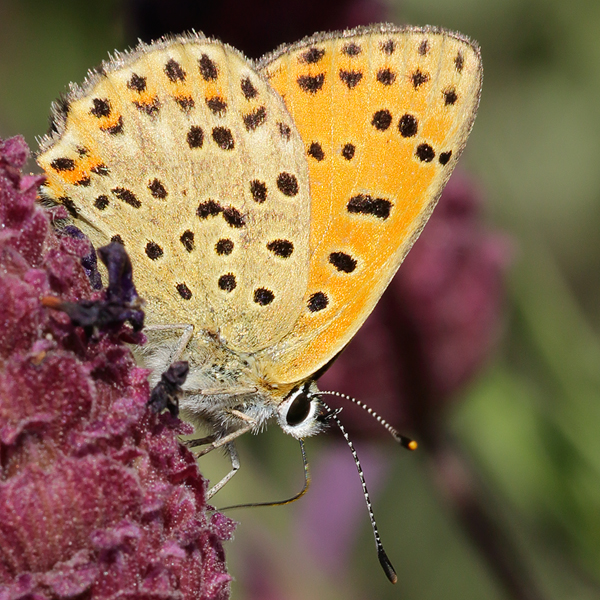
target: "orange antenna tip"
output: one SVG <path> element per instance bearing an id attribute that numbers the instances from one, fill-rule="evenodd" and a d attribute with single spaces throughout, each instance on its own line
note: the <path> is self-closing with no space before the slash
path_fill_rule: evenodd
<path id="1" fill-rule="evenodd" d="M 399 434 L 396 431 L 393 435 L 395 439 L 400 445 L 406 449 L 413 451 L 418 448 L 418 443 L 414 440 L 406 436 Z"/>

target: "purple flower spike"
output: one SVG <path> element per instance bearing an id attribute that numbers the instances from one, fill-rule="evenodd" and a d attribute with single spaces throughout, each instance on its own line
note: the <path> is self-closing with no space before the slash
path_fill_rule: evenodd
<path id="1" fill-rule="evenodd" d="M 35 203 L 38 177 L 24 177 L 19 173 L 29 154 L 22 138 L 0 142 L 0 374 L 0 600 L 117 599 L 180 599 L 227 600 L 230 581 L 224 562 L 223 542 L 232 536 L 234 523 L 224 515 L 208 513 L 205 495 L 206 483 L 198 471 L 194 457 L 176 438 L 192 429 L 168 414 L 160 415 L 148 410 L 149 390 L 146 370 L 138 368 L 115 327 L 97 327 L 97 335 L 91 341 L 66 313 L 50 309 L 40 301 L 45 298 L 82 311 L 109 304 L 120 305 L 137 302 L 127 257 L 121 249 L 110 249 L 104 254 L 113 285 L 106 296 L 93 290 L 80 259 L 90 252 L 87 241 L 64 235 L 59 238 L 51 230 L 47 213 Z"/>

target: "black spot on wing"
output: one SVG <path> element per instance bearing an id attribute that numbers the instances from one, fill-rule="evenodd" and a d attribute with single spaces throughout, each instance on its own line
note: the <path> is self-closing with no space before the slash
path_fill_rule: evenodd
<path id="1" fill-rule="evenodd" d="M 407 113 L 402 116 L 398 124 L 398 128 L 401 136 L 406 138 L 415 136 L 418 130 L 418 122 L 417 118 L 413 115 Z"/>
<path id="2" fill-rule="evenodd" d="M 156 260 L 162 257 L 164 253 L 162 248 L 156 243 L 150 240 L 145 247 L 145 252 L 148 257 L 152 260 Z"/>
<path id="3" fill-rule="evenodd" d="M 195 107 L 195 103 L 194 99 L 190 96 L 177 96 L 174 98 L 177 104 L 183 111 L 187 113 L 191 111 Z"/>
<path id="4" fill-rule="evenodd" d="M 253 180 L 250 184 L 250 190 L 253 200 L 258 203 L 262 203 L 266 201 L 267 195 L 267 188 L 266 183 L 258 180 Z"/>
<path id="5" fill-rule="evenodd" d="M 287 124 L 280 122 L 279 121 L 278 125 L 281 137 L 287 141 L 289 141 L 291 137 L 291 129 Z"/>
<path id="6" fill-rule="evenodd" d="M 312 142 L 307 152 L 307 154 L 319 162 L 325 159 L 325 154 L 320 143 L 316 142 Z"/>
<path id="7" fill-rule="evenodd" d="M 195 126 L 190 127 L 186 137 L 187 143 L 190 149 L 195 149 L 203 147 L 204 136 L 203 129 L 199 126 Z"/>
<path id="8" fill-rule="evenodd" d="M 217 79 L 218 75 L 218 71 L 216 63 L 206 54 L 202 54 L 201 58 L 198 61 L 199 69 L 201 75 L 205 81 L 212 81 Z"/>
<path id="9" fill-rule="evenodd" d="M 192 293 L 188 286 L 184 283 L 178 283 L 175 287 L 180 295 L 183 299 L 188 300 L 192 298 Z"/>
<path id="10" fill-rule="evenodd" d="M 438 160 L 441 165 L 446 165 L 449 161 L 452 155 L 452 151 L 446 151 L 448 152 L 443 152 L 439 154 Z"/>
<path id="11" fill-rule="evenodd" d="M 393 84 L 396 79 L 396 75 L 395 72 L 388 68 L 381 68 L 377 73 L 377 81 L 383 85 L 388 86 Z"/>
<path id="12" fill-rule="evenodd" d="M 227 273 L 219 277 L 218 282 L 218 287 L 222 290 L 227 292 L 231 292 L 236 288 L 237 284 L 236 280 L 235 275 L 231 273 Z"/>
<path id="13" fill-rule="evenodd" d="M 388 129 L 392 121 L 392 116 L 389 110 L 385 109 L 384 110 L 380 110 L 374 113 L 371 122 L 372 126 L 376 129 L 380 131 L 384 131 Z"/>
<path id="14" fill-rule="evenodd" d="M 334 252 L 329 255 L 329 262 L 335 267 L 337 271 L 345 273 L 350 273 L 354 271 L 357 265 L 357 261 L 353 257 L 346 253 L 342 252 Z"/>
<path id="15" fill-rule="evenodd" d="M 130 190 L 122 187 L 114 187 L 111 191 L 118 199 L 135 208 L 141 208 L 141 202 L 137 198 L 134 193 Z"/>
<path id="16" fill-rule="evenodd" d="M 141 93 L 145 91 L 147 86 L 147 78 L 139 75 L 135 73 L 133 73 L 127 84 L 128 88 L 136 92 Z"/>
<path id="17" fill-rule="evenodd" d="M 325 73 L 321 73 L 316 75 L 302 75 L 297 77 L 297 82 L 301 90 L 307 93 L 314 94 L 321 90 L 324 84 L 325 78 Z"/>
<path id="18" fill-rule="evenodd" d="M 215 245 L 215 251 L 219 256 L 226 255 L 230 255 L 234 248 L 234 243 L 232 240 L 225 238 L 219 240 Z"/>
<path id="19" fill-rule="evenodd" d="M 277 256 L 284 258 L 288 258 L 292 253 L 294 248 L 293 243 L 288 240 L 281 239 L 277 239 L 272 241 L 267 244 L 267 249 Z"/>
<path id="20" fill-rule="evenodd" d="M 423 143 L 419 145 L 418 144 L 415 155 L 423 162 L 431 162 L 435 157 L 435 152 L 429 144 Z"/>
<path id="21" fill-rule="evenodd" d="M 156 178 L 148 183 L 148 188 L 151 194 L 154 198 L 161 199 L 165 199 L 167 196 L 167 191 L 163 183 L 158 179 Z"/>
<path id="22" fill-rule="evenodd" d="M 94 116 L 98 118 L 108 117 L 111 113 L 111 104 L 108 99 L 94 98 L 92 101 L 92 107 L 89 112 Z"/>
<path id="23" fill-rule="evenodd" d="M 240 88 L 246 100 L 250 100 L 254 98 L 258 95 L 258 90 L 254 85 L 249 77 L 246 77 L 241 80 Z"/>
<path id="24" fill-rule="evenodd" d="M 356 148 L 353 144 L 349 143 L 348 143 L 343 146 L 342 151 L 342 155 L 346 160 L 350 160 L 354 157 Z"/>
<path id="25" fill-rule="evenodd" d="M 206 99 L 206 104 L 209 109 L 214 114 L 222 117 L 225 113 L 227 108 L 227 104 L 224 99 L 219 96 L 214 96 Z"/>
<path id="26" fill-rule="evenodd" d="M 283 172 L 278 175 L 277 181 L 277 187 L 285 196 L 292 197 L 297 195 L 299 191 L 299 185 L 296 176 L 290 173 Z"/>
<path id="27" fill-rule="evenodd" d="M 350 199 L 347 205 L 347 209 L 349 213 L 367 215 L 373 216 L 384 220 L 388 218 L 393 204 L 388 200 L 381 198 L 374 198 L 367 194 L 358 194 Z"/>
<path id="28" fill-rule="evenodd" d="M 217 216 L 223 211 L 223 207 L 218 203 L 213 200 L 208 200 L 207 202 L 200 203 L 196 211 L 197 216 L 201 219 L 206 219 L 209 217 Z"/>
<path id="29" fill-rule="evenodd" d="M 265 106 L 261 106 L 249 114 L 243 116 L 243 120 L 245 127 L 247 131 L 252 131 L 261 125 L 265 123 L 267 114 Z"/>
<path id="30" fill-rule="evenodd" d="M 232 150 L 235 146 L 233 135 L 230 129 L 223 127 L 215 127 L 212 131 L 212 137 L 215 142 L 220 149 L 224 150 Z"/>
<path id="31" fill-rule="evenodd" d="M 111 135 L 115 135 L 119 134 L 123 132 L 123 117 L 120 115 L 116 123 L 116 124 L 104 127 L 100 127 L 101 130 Z"/>
<path id="32" fill-rule="evenodd" d="M 165 65 L 164 71 L 168 79 L 173 83 L 178 82 L 185 81 L 186 77 L 186 73 L 182 67 L 178 62 L 171 58 Z"/>
<path id="33" fill-rule="evenodd" d="M 450 88 L 445 90 L 441 93 L 443 93 L 444 101 L 446 106 L 450 105 L 454 105 L 458 99 L 458 96 L 454 88 Z"/>
<path id="34" fill-rule="evenodd" d="M 418 68 L 411 76 L 412 84 L 415 90 L 419 88 L 422 85 L 426 83 L 430 80 L 430 74 L 424 73 Z"/>
<path id="35" fill-rule="evenodd" d="M 145 102 L 133 101 L 134 106 L 139 110 L 149 116 L 155 116 L 159 112 L 160 108 L 160 101 L 156 96 L 151 102 Z"/>
<path id="36" fill-rule="evenodd" d="M 99 195 L 94 201 L 94 205 L 97 209 L 101 211 L 106 209 L 109 205 L 109 200 L 108 196 L 104 195 Z"/>
<path id="37" fill-rule="evenodd" d="M 340 80 L 350 89 L 355 88 L 363 78 L 363 73 L 360 71 L 351 71 L 340 69 L 339 74 Z"/>
<path id="38" fill-rule="evenodd" d="M 300 55 L 300 62 L 306 64 L 315 64 L 319 62 L 323 57 L 325 53 L 325 49 L 316 47 L 311 47 Z"/>
<path id="39" fill-rule="evenodd" d="M 329 300 L 326 294 L 322 292 L 316 292 L 309 297 L 307 304 L 308 310 L 311 312 L 317 312 L 326 308 L 329 304 Z"/>
<path id="40" fill-rule="evenodd" d="M 233 228 L 242 228 L 245 224 L 245 219 L 240 211 L 233 207 L 230 207 L 223 209 L 223 217 L 228 225 Z"/>
<path id="41" fill-rule="evenodd" d="M 192 252 L 195 248 L 194 237 L 194 233 L 190 230 L 186 230 L 180 237 L 180 241 L 183 246 L 188 252 Z"/>
<path id="42" fill-rule="evenodd" d="M 381 51 L 385 54 L 390 55 L 394 53 L 396 48 L 396 43 L 392 38 L 381 43 L 380 46 Z"/>
<path id="43" fill-rule="evenodd" d="M 355 42 L 349 42 L 342 47 L 342 53 L 350 57 L 354 57 L 359 55 L 362 51 L 362 47 Z"/>
<path id="44" fill-rule="evenodd" d="M 75 161 L 72 159 L 64 157 L 60 157 L 52 161 L 50 165 L 54 170 L 58 172 L 71 171 L 75 169 Z"/>
<path id="45" fill-rule="evenodd" d="M 259 304 L 261 306 L 265 306 L 271 303 L 274 299 L 274 293 L 270 290 L 266 288 L 257 288 L 254 293 L 253 299 L 255 303 Z"/>

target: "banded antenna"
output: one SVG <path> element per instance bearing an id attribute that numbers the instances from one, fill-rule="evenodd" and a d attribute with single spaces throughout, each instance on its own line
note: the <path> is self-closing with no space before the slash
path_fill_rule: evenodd
<path id="1" fill-rule="evenodd" d="M 345 439 L 347 444 L 350 449 L 354 459 L 362 486 L 363 494 L 371 524 L 373 534 L 378 558 L 381 566 L 389 581 L 395 585 L 398 579 L 396 572 L 383 547 L 377 526 L 370 498 L 361 464 L 354 446 L 340 420 L 338 416 L 342 409 L 331 409 L 322 401 L 323 406 L 327 409 L 327 413 L 323 420 L 333 420 L 337 425 Z M 350 400 L 354 402 L 370 414 L 392 434 L 395 439 L 405 447 L 412 450 L 417 448 L 416 442 L 406 437 L 401 435 L 381 417 L 374 411 L 361 402 L 353 398 L 337 392 L 319 392 L 314 395 L 321 395 L 325 394 L 334 395 Z"/>
<path id="2" fill-rule="evenodd" d="M 377 555 L 381 566 L 389 581 L 395 585 L 398 579 L 396 572 L 383 547 L 377 526 L 370 498 L 361 464 L 354 446 L 340 420 L 338 416 L 342 409 L 332 409 L 321 400 L 326 412 L 321 418 L 323 422 L 334 421 L 340 430 L 353 456 L 361 483 L 364 497 L 374 537 Z M 355 398 L 339 392 L 329 391 L 320 391 L 313 393 L 308 393 L 307 396 L 317 396 L 330 395 L 349 400 L 364 410 L 386 429 L 401 446 L 412 451 L 417 449 L 417 442 L 408 437 L 401 434 L 374 410 L 359 400 Z M 220 511 L 241 508 L 264 506 L 278 506 L 288 504 L 297 500 L 306 493 L 310 484 L 310 478 L 309 467 L 303 441 L 298 439 L 300 445 L 304 469 L 304 486 L 300 492 L 285 500 L 272 502 L 250 503 L 227 506 L 219 509 Z"/>
<path id="3" fill-rule="evenodd" d="M 313 395 L 319 396 L 324 395 L 330 395 L 342 398 L 352 402 L 364 410 L 386 429 L 399 444 L 405 448 L 412 451 L 416 450 L 418 446 L 417 442 L 408 437 L 401 434 L 382 417 L 374 410 L 358 399 L 336 391 L 319 391 Z"/>

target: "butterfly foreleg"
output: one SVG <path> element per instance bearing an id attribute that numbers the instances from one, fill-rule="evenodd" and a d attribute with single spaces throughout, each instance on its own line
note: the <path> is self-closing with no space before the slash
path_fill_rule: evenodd
<path id="1" fill-rule="evenodd" d="M 207 454 L 213 450 L 223 446 L 231 442 L 242 435 L 250 431 L 257 426 L 257 422 L 243 413 L 232 408 L 231 413 L 245 421 L 245 422 L 242 426 L 222 437 L 221 437 L 210 443 L 203 449 L 195 455 L 198 457 Z"/>
<path id="2" fill-rule="evenodd" d="M 187 440 L 182 442 L 187 448 L 191 449 L 208 444 L 211 444 L 215 442 L 217 438 L 215 434 L 212 434 L 204 437 Z"/>
<path id="3" fill-rule="evenodd" d="M 235 445 L 232 441 L 226 444 L 226 449 L 230 457 L 232 467 L 228 474 L 224 477 L 207 492 L 207 500 L 209 499 L 227 484 L 240 468 L 240 464 L 239 459 Z"/>
<path id="4" fill-rule="evenodd" d="M 157 331 L 163 331 L 167 332 L 182 329 L 183 331 L 176 344 L 165 362 L 164 368 L 167 368 L 170 364 L 180 360 L 194 334 L 194 326 L 188 323 L 175 323 L 171 325 L 148 325 L 144 328 L 144 332 L 149 333 Z"/>

